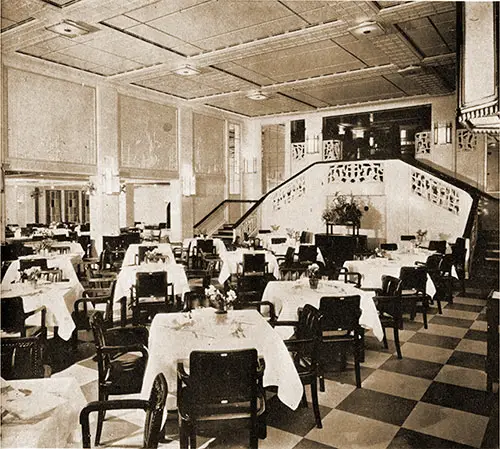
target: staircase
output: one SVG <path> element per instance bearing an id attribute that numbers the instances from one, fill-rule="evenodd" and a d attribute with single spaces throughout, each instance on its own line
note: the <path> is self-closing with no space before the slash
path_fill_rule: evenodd
<path id="1" fill-rule="evenodd" d="M 218 238 L 222 240 L 226 245 L 232 243 L 233 241 L 233 224 L 230 224 L 226 223 L 213 234 L 212 235 L 213 238 Z"/>

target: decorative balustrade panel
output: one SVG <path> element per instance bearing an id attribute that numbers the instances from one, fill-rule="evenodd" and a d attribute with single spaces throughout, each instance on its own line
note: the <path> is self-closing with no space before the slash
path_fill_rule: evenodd
<path id="1" fill-rule="evenodd" d="M 303 160 L 305 157 L 305 142 L 298 142 L 296 143 L 292 143 L 291 145 L 291 149 L 292 159 L 295 160 Z"/>
<path id="2" fill-rule="evenodd" d="M 432 147 L 431 138 L 431 131 L 423 131 L 425 132 L 415 133 L 415 155 L 427 155 L 431 153 L 431 145 Z"/>
<path id="3" fill-rule="evenodd" d="M 460 213 L 460 195 L 459 190 L 423 172 L 412 170 L 411 173 L 411 189 L 412 193 L 425 199 L 457 215 Z"/>
<path id="4" fill-rule="evenodd" d="M 258 220 L 257 211 L 253 211 L 238 228 L 238 234 L 242 236 L 246 233 L 249 236 L 255 235 L 257 232 L 259 228 Z"/>
<path id="5" fill-rule="evenodd" d="M 382 162 L 347 162 L 345 163 L 337 163 L 331 166 L 328 173 L 328 182 L 329 184 L 341 182 L 346 183 L 380 182 L 380 183 L 384 181 L 384 166 Z"/>
<path id="6" fill-rule="evenodd" d="M 340 140 L 324 140 L 323 143 L 323 160 L 331 160 L 333 161 L 342 160 L 343 156 L 343 142 Z"/>
<path id="7" fill-rule="evenodd" d="M 299 198 L 304 196 L 306 191 L 306 179 L 303 175 L 286 184 L 280 189 L 273 193 L 272 200 L 273 206 L 273 210 L 277 211 L 283 208 L 287 204 L 289 204 L 295 201 Z"/>
<path id="8" fill-rule="evenodd" d="M 457 143 L 457 151 L 471 152 L 475 150 L 477 145 L 477 134 L 470 132 L 466 130 L 461 129 L 456 131 Z"/>

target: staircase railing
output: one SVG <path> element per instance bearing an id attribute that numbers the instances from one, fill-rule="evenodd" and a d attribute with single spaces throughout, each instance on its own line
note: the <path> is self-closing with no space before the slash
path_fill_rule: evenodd
<path id="1" fill-rule="evenodd" d="M 222 226 L 228 222 L 229 216 L 229 206 L 236 204 L 254 204 L 258 200 L 256 200 L 224 199 L 208 213 L 196 223 L 194 225 L 194 234 L 201 234 L 211 235 L 215 232 Z M 242 214 L 238 214 L 239 217 Z"/>

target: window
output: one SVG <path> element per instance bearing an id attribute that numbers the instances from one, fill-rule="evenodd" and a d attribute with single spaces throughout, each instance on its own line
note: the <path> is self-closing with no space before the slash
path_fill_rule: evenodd
<path id="1" fill-rule="evenodd" d="M 61 202 L 62 194 L 61 190 L 46 190 L 46 211 L 47 223 L 60 222 L 62 221 L 62 207 Z"/>
<path id="2" fill-rule="evenodd" d="M 80 213 L 79 208 L 79 190 L 67 190 L 64 192 L 65 212 L 65 221 L 68 222 L 75 222 L 73 223 L 79 222 Z"/>
<path id="3" fill-rule="evenodd" d="M 240 150 L 241 146 L 240 129 L 240 125 L 230 123 L 228 127 L 228 161 L 229 165 L 228 169 L 229 177 L 229 194 L 240 194 Z"/>

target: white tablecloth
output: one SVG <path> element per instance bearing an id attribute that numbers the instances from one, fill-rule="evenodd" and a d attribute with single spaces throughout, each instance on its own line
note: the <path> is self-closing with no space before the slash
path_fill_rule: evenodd
<path id="1" fill-rule="evenodd" d="M 231 274 L 235 274 L 242 270 L 238 267 L 238 265 L 243 262 L 243 254 L 255 254 L 264 253 L 266 261 L 268 262 L 268 272 L 274 275 L 277 280 L 280 277 L 279 266 L 275 255 L 268 251 L 257 251 L 239 248 L 235 251 L 227 251 L 223 254 L 220 255 L 222 263 L 221 271 L 220 271 L 218 279 L 222 285 L 225 281 L 230 278 Z"/>
<path id="2" fill-rule="evenodd" d="M 76 287 L 80 294 L 84 291 L 77 276 L 73 263 L 73 256 L 70 254 L 64 254 L 62 255 L 55 255 L 43 256 L 33 255 L 20 257 L 20 259 L 28 259 L 43 258 L 47 259 L 47 264 L 48 268 L 58 268 L 62 270 L 63 279 L 69 279 L 69 284 Z M 20 278 L 19 268 L 20 264 L 19 260 L 16 260 L 11 263 L 6 272 L 2 281 L 2 287 L 13 282 L 18 282 Z"/>
<path id="3" fill-rule="evenodd" d="M 319 309 L 320 298 L 324 296 L 360 295 L 360 302 L 361 314 L 359 322 L 362 327 L 367 329 L 371 329 L 376 337 L 381 341 L 383 338 L 383 332 L 376 307 L 373 298 L 373 292 L 365 292 L 355 287 L 351 284 L 347 284 L 342 281 L 338 281 L 320 280 L 317 289 L 310 289 L 308 278 L 303 278 L 296 281 L 272 281 L 268 283 L 264 291 L 262 300 L 272 302 L 275 306 L 278 321 L 296 321 L 298 318 L 297 309 L 309 303 Z M 276 329 L 283 338 L 289 338 L 293 332 L 293 328 L 286 326 L 277 326 Z"/>
<path id="4" fill-rule="evenodd" d="M 130 290 L 136 281 L 136 273 L 141 272 L 166 271 L 168 282 L 173 283 L 175 294 L 183 295 L 190 290 L 188 280 L 185 271 L 184 266 L 176 263 L 144 263 L 139 265 L 122 266 L 117 278 L 114 296 L 114 307 L 113 305 L 114 314 L 117 318 L 120 311 L 120 304 L 119 300 L 124 296 L 130 299 Z"/>
<path id="5" fill-rule="evenodd" d="M 141 395 L 148 398 L 154 377 L 160 372 L 164 374 L 169 385 L 168 408 L 175 407 L 177 360 L 188 360 L 192 350 L 228 350 L 256 348 L 259 355 L 265 359 L 265 368 L 263 380 L 264 387 L 273 385 L 278 387 L 278 398 L 291 409 L 296 409 L 302 397 L 303 387 L 288 351 L 281 338 L 256 310 L 230 310 L 224 315 L 219 315 L 211 308 L 193 310 L 190 315 L 186 313 L 157 314 L 152 322 L 148 346 L 149 358 L 143 383 Z M 235 331 L 239 324 L 243 330 L 242 334 Z"/>
<path id="6" fill-rule="evenodd" d="M 361 273 L 362 277 L 361 284 L 363 288 L 381 288 L 381 276 L 384 275 L 399 277 L 401 267 L 406 266 L 414 266 L 417 261 L 425 263 L 428 256 L 434 253 L 427 250 L 419 250 L 415 253 L 406 253 L 390 252 L 389 257 L 392 259 L 382 258 L 377 258 L 362 260 L 346 260 L 343 266 L 349 271 Z M 432 297 L 436 292 L 435 286 L 429 276 L 428 277 L 426 288 L 426 293 Z"/>
<path id="7" fill-rule="evenodd" d="M 139 247 L 142 246 L 156 246 L 159 252 L 167 258 L 167 262 L 171 262 L 175 260 L 171 247 L 169 243 L 152 243 L 134 244 L 130 244 L 126 252 L 124 257 L 122 266 L 135 265 L 136 263 L 136 255 L 138 255 Z"/>
<path id="8" fill-rule="evenodd" d="M 33 310 L 43 305 L 47 308 L 46 323 L 48 328 L 58 327 L 58 335 L 65 340 L 69 340 L 75 327 L 71 314 L 74 308 L 74 303 L 81 297 L 83 290 L 80 284 L 76 284 L 69 282 L 39 282 L 36 286 L 32 286 L 28 281 L 24 283 L 2 284 L 1 291 L 2 301 L 7 301 L 12 297 L 17 297 L 19 296 L 23 298 L 23 305 L 26 312 Z M 36 314 L 27 320 L 27 325 L 40 325 L 40 314 Z"/>
<path id="9" fill-rule="evenodd" d="M 194 255 L 196 252 L 197 241 L 200 240 L 204 240 L 201 238 L 187 238 L 183 240 L 183 248 L 190 248 L 190 255 Z M 213 241 L 217 254 L 221 255 L 227 252 L 227 248 L 222 240 L 218 238 L 214 238 Z"/>
<path id="10" fill-rule="evenodd" d="M 22 419 L 12 413 L 8 413 L 2 418 L 1 437 L 1 445 L 5 448 L 48 448 L 81 447 L 81 431 L 79 423 L 79 413 L 87 402 L 75 378 L 67 377 L 18 380 L 7 381 L 9 385 L 16 389 L 23 389 L 24 393 L 31 392 L 28 396 L 20 398 L 15 406 L 22 409 L 27 408 L 31 414 L 35 413 L 38 404 L 46 409 L 53 405 L 52 409 L 29 419 Z M 2 406 L 10 407 L 6 400 L 6 396 L 2 395 Z"/>

